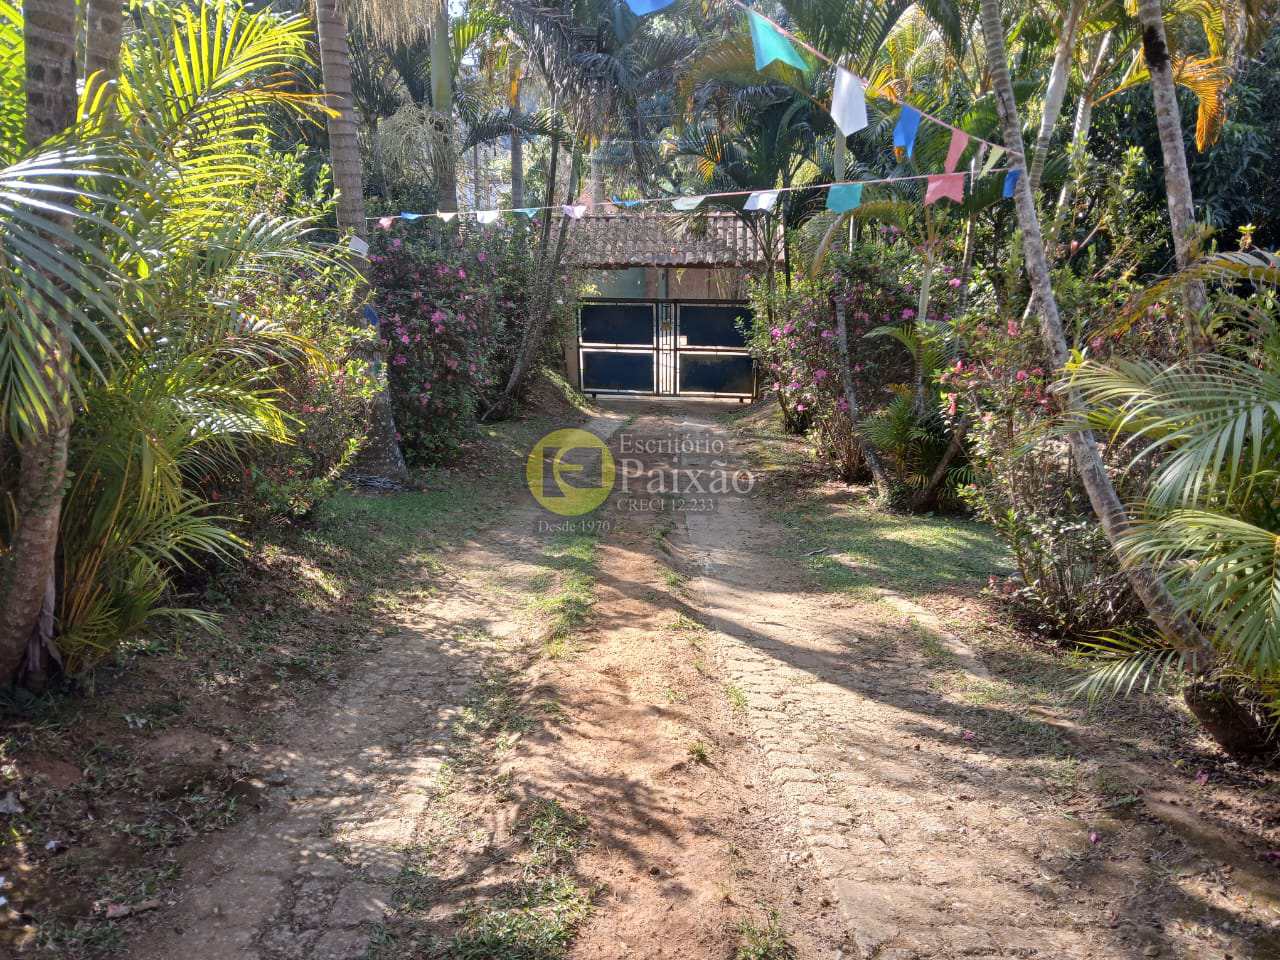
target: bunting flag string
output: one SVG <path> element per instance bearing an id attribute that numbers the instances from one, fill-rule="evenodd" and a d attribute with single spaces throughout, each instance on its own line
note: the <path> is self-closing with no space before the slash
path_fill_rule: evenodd
<path id="1" fill-rule="evenodd" d="M 798 45 L 818 59 L 839 71 L 844 69 L 828 56 L 782 27 L 766 15 L 759 13 L 747 5 L 746 0 L 730 0 L 736 5 L 752 17 L 753 41 L 754 44 L 756 18 L 764 22 L 782 38 Z M 926 119 L 953 132 L 960 129 L 935 116 L 917 108 L 911 108 L 917 115 L 916 122 L 918 126 L 920 116 Z M 999 145 L 971 135 L 971 138 L 992 148 Z M 861 87 L 865 90 L 865 84 L 858 78 Z M 629 6 L 633 0 L 627 0 Z M 761 69 L 757 61 L 757 70 Z M 799 67 L 804 71 L 808 67 Z"/>
<path id="2" fill-rule="evenodd" d="M 991 167 L 989 161 L 981 173 L 962 171 L 943 174 L 920 174 L 859 181 L 836 181 L 759 190 L 746 189 L 680 197 L 667 196 L 623 199 L 613 198 L 613 205 L 630 209 L 650 204 L 669 203 L 675 210 L 686 211 L 695 209 L 708 200 L 745 197 L 744 211 L 770 212 L 775 209 L 779 196 L 790 192 L 827 190 L 826 209 L 836 212 L 846 212 L 859 207 L 864 187 L 921 180 L 927 180 L 926 195 L 941 190 L 934 199 L 944 196 L 959 200 L 963 198 L 965 178 L 971 178 L 974 182 L 993 173 L 1006 173 L 1003 189 L 1005 198 L 1011 196 L 1021 169 L 1006 167 Z M 478 222 L 488 224 L 495 223 L 502 214 L 509 213 L 531 218 L 544 211 L 557 211 L 571 219 L 583 219 L 590 207 L 585 203 L 545 206 L 428 213 L 404 212 L 395 215 L 373 216 L 367 218 L 388 230 L 395 220 L 416 221 L 430 216 L 449 222 L 460 216 L 475 216 Z M 934 187 L 933 181 L 940 181 L 942 186 Z M 960 198 L 954 195 L 958 183 Z"/>

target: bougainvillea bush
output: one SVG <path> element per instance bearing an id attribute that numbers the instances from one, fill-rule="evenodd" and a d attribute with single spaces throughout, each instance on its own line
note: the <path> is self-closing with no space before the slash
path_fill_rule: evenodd
<path id="1" fill-rule="evenodd" d="M 510 340 L 527 314 L 525 283 L 528 259 L 522 237 L 497 227 L 470 234 L 410 223 L 381 235 L 371 256 L 372 276 L 396 423 L 406 460 L 417 465 L 436 463 L 469 436 L 485 400 L 501 386 L 510 353 Z"/>

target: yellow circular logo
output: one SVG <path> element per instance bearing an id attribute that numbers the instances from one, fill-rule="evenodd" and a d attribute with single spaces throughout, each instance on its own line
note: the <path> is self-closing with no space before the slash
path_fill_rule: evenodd
<path id="1" fill-rule="evenodd" d="M 579 429 L 562 429 L 551 432 L 539 440 L 530 451 L 526 466 L 526 477 L 529 488 L 535 499 L 546 509 L 561 516 L 576 516 L 588 513 L 600 506 L 608 497 L 615 481 L 616 469 L 614 460 L 606 444 L 592 433 Z"/>

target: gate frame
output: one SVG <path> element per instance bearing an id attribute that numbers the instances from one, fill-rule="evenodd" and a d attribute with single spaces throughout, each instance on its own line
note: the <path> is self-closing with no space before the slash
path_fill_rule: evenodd
<path id="1" fill-rule="evenodd" d="M 683 396 L 705 398 L 737 399 L 741 403 L 751 402 L 758 397 L 758 372 L 752 357 L 752 388 L 750 394 L 701 391 L 680 391 L 680 355 L 710 355 L 751 356 L 749 347 L 681 346 L 679 333 L 680 309 L 681 305 L 720 307 L 750 307 L 745 300 L 708 300 L 637 297 L 597 298 L 585 298 L 579 303 L 575 319 L 575 329 L 578 358 L 577 385 L 579 390 L 594 397 L 604 395 L 653 396 Z M 582 340 L 582 307 L 611 304 L 624 305 L 650 305 L 653 318 L 653 340 L 650 346 L 589 341 Z M 593 350 L 617 353 L 649 353 L 653 360 L 653 391 L 591 389 L 584 386 L 585 353 Z M 664 355 L 671 358 L 670 385 L 665 384 L 663 364 Z M 669 330 L 664 331 L 664 322 L 669 323 Z"/>

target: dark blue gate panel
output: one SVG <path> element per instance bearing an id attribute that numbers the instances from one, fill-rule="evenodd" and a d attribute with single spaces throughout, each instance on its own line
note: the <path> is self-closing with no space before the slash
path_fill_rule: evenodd
<path id="1" fill-rule="evenodd" d="M 678 392 L 690 394 L 702 393 L 752 396 L 754 383 L 752 358 L 748 355 L 718 354 L 691 354 L 682 352 L 679 357 L 679 377 Z"/>
<path id="2" fill-rule="evenodd" d="M 683 345 L 691 347 L 717 347 L 744 348 L 747 339 L 738 324 L 750 325 L 751 311 L 747 306 L 699 305 L 680 304 L 679 309 L 679 335 L 683 340 Z"/>
<path id="3" fill-rule="evenodd" d="M 655 354 L 651 351 L 630 353 L 584 349 L 581 353 L 581 382 L 583 391 L 615 391 L 654 392 L 656 388 L 654 376 Z"/>
<path id="4" fill-rule="evenodd" d="M 598 343 L 652 346 L 655 341 L 655 311 L 651 304 L 583 304 L 580 309 L 581 325 L 580 341 L 584 343 Z"/>

